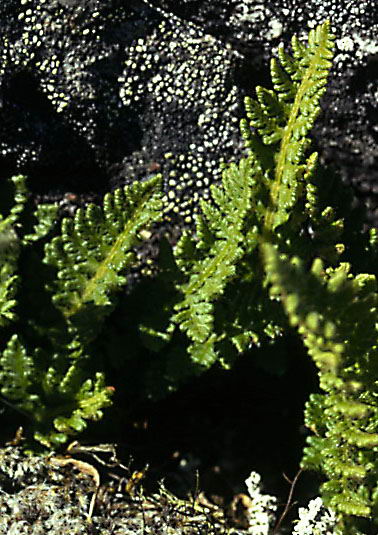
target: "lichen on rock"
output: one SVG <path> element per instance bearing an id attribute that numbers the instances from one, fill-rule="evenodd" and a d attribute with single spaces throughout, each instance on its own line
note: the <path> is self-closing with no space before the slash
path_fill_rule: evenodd
<path id="1" fill-rule="evenodd" d="M 37 192 L 44 193 L 54 191 L 98 192 L 134 180 L 142 180 L 158 169 L 163 174 L 167 213 L 180 215 L 183 221 L 190 222 L 200 197 L 207 195 L 209 185 L 220 178 L 219 163 L 239 157 L 241 149 L 238 122 L 243 113 L 242 98 L 257 84 L 263 84 L 267 74 L 265 64 L 272 48 L 296 32 L 300 35 L 326 18 L 330 19 L 338 39 L 338 50 L 328 98 L 324 102 L 325 111 L 315 133 L 323 161 L 339 168 L 344 181 L 352 183 L 358 196 L 364 199 L 371 223 L 376 224 L 377 191 L 376 106 L 377 83 L 375 74 L 377 41 L 378 7 L 374 0 L 362 2 L 326 0 L 322 2 L 294 0 L 218 0 L 211 2 L 187 0 L 178 3 L 171 0 L 136 0 L 126 3 L 116 0 L 8 0 L 0 9 L 2 36 L 0 43 L 0 93 L 2 105 L 0 112 L 0 168 L 5 172 L 29 174 Z"/>
<path id="2" fill-rule="evenodd" d="M 41 535 L 47 533 L 51 535 L 79 534 L 88 535 L 145 535 L 149 533 L 156 535 L 191 535 L 196 532 L 208 535 L 260 535 L 267 533 L 274 509 L 275 498 L 261 495 L 258 475 L 257 486 L 255 476 L 251 497 L 258 504 L 255 508 L 250 498 L 249 525 L 244 528 L 230 525 L 229 520 L 222 508 L 211 503 L 201 494 L 193 500 L 178 499 L 161 485 L 158 491 L 147 495 L 141 489 L 137 492 L 128 491 L 127 479 L 113 482 L 106 475 L 98 488 L 89 473 L 89 464 L 64 457 L 55 458 L 51 455 L 37 456 L 27 455 L 18 447 L 9 446 L 0 450 L 0 535 Z M 272 503 L 274 508 L 269 511 Z"/>

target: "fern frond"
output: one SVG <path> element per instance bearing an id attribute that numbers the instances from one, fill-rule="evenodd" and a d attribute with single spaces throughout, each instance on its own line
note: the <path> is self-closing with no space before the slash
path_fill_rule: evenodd
<path id="1" fill-rule="evenodd" d="M 252 208 L 252 194 L 255 183 L 255 178 L 261 171 L 251 158 L 241 160 L 238 166 L 234 164 L 223 170 L 222 186 L 213 187 L 211 191 L 213 202 L 202 202 L 202 215 L 196 224 L 199 231 L 198 242 L 186 235 L 175 252 L 178 264 L 183 265 L 185 272 L 190 274 L 188 281 L 178 287 L 184 298 L 175 307 L 176 312 L 172 319 L 191 340 L 189 351 L 194 362 L 208 367 L 216 360 L 216 353 L 214 346 L 217 338 L 213 331 L 213 323 L 214 303 L 224 291 L 226 285 L 236 272 L 236 264 L 244 254 L 243 244 L 244 240 L 243 231 L 245 220 Z"/>
<path id="2" fill-rule="evenodd" d="M 141 231 L 161 217 L 160 176 L 148 181 L 136 184 L 105 196 L 103 209 L 91 205 L 85 210 L 78 210 L 74 220 L 66 218 L 62 223 L 62 235 L 52 239 L 46 246 L 45 262 L 57 268 L 57 280 L 46 289 L 53 289 L 53 300 L 62 314 L 56 314 L 57 325 L 51 325 L 49 319 L 42 325 L 38 325 L 33 318 L 22 318 L 28 327 L 26 331 L 27 347 L 33 347 L 29 355 L 16 334 L 11 338 L 0 358 L 0 387 L 5 402 L 29 416 L 33 422 L 34 438 L 50 448 L 65 443 L 69 436 L 84 429 L 88 420 L 100 419 L 103 409 L 110 404 L 113 388 L 105 386 L 103 374 L 90 371 L 88 345 L 98 334 L 100 324 L 113 303 L 112 296 L 125 282 L 125 270 L 133 260 L 132 249 L 138 242 Z M 47 236 L 55 222 L 58 207 L 41 205 L 35 210 L 34 217 L 37 221 L 32 232 L 24 232 L 32 220 L 27 218 L 20 219 L 27 197 L 24 177 L 17 177 L 13 179 L 16 189 L 14 205 L 7 216 L 0 218 L 0 326 L 14 319 L 15 294 L 17 278 L 16 269 L 21 250 L 38 265 L 37 250 L 31 247 L 36 241 Z M 43 308 L 50 305 L 46 291 L 46 301 L 41 300 Z M 23 285 L 23 292 L 29 290 L 29 285 Z M 38 341 L 42 343 L 43 349 L 37 345 Z"/>
<path id="3" fill-rule="evenodd" d="M 4 217 L 3 215 L 0 215 L 0 236 L 11 228 L 16 228 L 19 223 L 20 216 L 24 210 L 25 204 L 27 200 L 28 196 L 28 192 L 26 186 L 26 178 L 22 175 L 17 175 L 10 179 L 14 186 L 14 203 L 9 212 L 8 216 Z"/>
<path id="4" fill-rule="evenodd" d="M 235 276 L 237 267 L 245 256 L 252 253 L 257 243 L 270 239 L 276 228 L 287 221 L 292 209 L 303 195 L 305 181 L 309 182 L 316 167 L 316 155 L 311 155 L 305 162 L 305 153 L 310 143 L 307 135 L 320 109 L 319 101 L 324 89 L 329 69 L 333 37 L 329 30 L 329 23 L 325 23 L 310 33 L 308 44 L 304 45 L 294 38 L 292 58 L 282 51 L 278 52 L 281 64 L 272 60 L 271 68 L 274 90 L 268 90 L 261 87 L 256 88 L 257 100 L 246 98 L 245 103 L 249 122 L 243 121 L 240 126 L 251 155 L 237 166 L 232 165 L 224 171 L 221 186 L 212 188 L 211 202 L 201 202 L 202 215 L 197 218 L 197 242 L 185 234 L 176 251 L 177 262 L 188 281 L 179 288 L 185 298 L 175 306 L 176 313 L 173 320 L 188 336 L 192 343 L 188 350 L 195 362 L 210 365 L 217 357 L 213 344 L 224 336 L 214 334 L 214 304 L 219 301 L 226 287 Z M 240 348 L 257 336 L 253 327 L 246 326 L 239 331 L 234 329 L 236 345 Z M 291 229 L 293 235 L 300 229 Z M 256 133 L 251 132 L 250 127 L 254 128 Z"/>
<path id="5" fill-rule="evenodd" d="M 9 341 L 0 358 L 0 375 L 1 393 L 10 403 L 16 409 L 33 419 L 33 432 L 35 440 L 50 448 L 58 446 L 66 442 L 70 436 L 86 428 L 88 420 L 98 420 L 102 415 L 102 409 L 110 405 L 113 389 L 105 385 L 103 374 L 97 373 L 94 381 L 85 378 L 85 373 L 83 369 L 83 356 L 72 363 L 64 374 L 61 370 L 70 359 L 68 355 L 53 355 L 50 360 L 54 363 L 46 372 L 38 367 L 41 356 L 38 351 L 29 355 L 17 335 L 13 335 Z"/>
<path id="6" fill-rule="evenodd" d="M 292 40 L 293 58 L 279 48 L 279 62 L 273 58 L 271 65 L 271 75 L 275 91 L 269 91 L 260 87 L 256 89 L 257 101 L 246 97 L 245 102 L 249 124 L 244 119 L 241 126 L 243 135 L 249 147 L 255 151 L 256 143 L 249 127 L 254 128 L 264 144 L 271 147 L 273 164 L 270 170 L 270 197 L 265 216 L 264 227 L 267 236 L 273 233 L 276 228 L 288 220 L 291 211 L 302 193 L 302 182 L 306 168 L 312 161 L 307 159 L 307 164 L 303 165 L 304 154 L 309 145 L 308 134 L 320 110 L 319 102 L 324 91 L 331 64 L 333 41 L 334 37 L 330 34 L 329 23 L 325 22 L 310 32 L 307 45 L 300 42 L 295 36 Z"/>
<path id="7" fill-rule="evenodd" d="M 280 299 L 286 310 L 289 320 L 301 335 L 310 355 L 319 369 L 320 385 L 326 394 L 312 396 L 306 407 L 306 424 L 318 435 L 309 438 L 302 462 L 303 467 L 322 470 L 330 480 L 323 486 L 323 497 L 326 505 L 343 515 L 356 515 L 370 518 L 378 500 L 372 492 L 371 481 L 378 481 L 378 467 L 376 460 L 378 449 L 377 363 L 378 353 L 378 304 L 377 283 L 375 276 L 366 274 L 352 275 L 348 264 L 342 263 L 336 268 L 326 268 L 320 259 L 315 260 L 309 273 L 299 258 L 290 259 L 279 253 L 273 244 L 264 244 L 264 252 L 272 296 Z"/>
<path id="8" fill-rule="evenodd" d="M 102 415 L 102 410 L 111 404 L 111 399 L 113 392 L 112 388 L 105 386 L 104 375 L 97 372 L 95 380 L 87 379 L 77 391 L 72 401 L 66 404 L 66 408 L 65 412 L 70 414 L 66 416 L 61 415 L 54 418 L 54 412 L 48 410 L 43 416 L 43 426 L 35 431 L 34 438 L 39 442 L 49 448 L 56 447 L 65 443 L 69 437 L 81 432 L 87 428 L 87 421 L 95 421 L 101 419 Z M 44 431 L 43 429 L 51 418 L 53 421 L 49 430 Z M 64 407 L 60 407 L 60 413 L 64 412 Z"/>
<path id="9" fill-rule="evenodd" d="M 56 237 L 45 247 L 45 262 L 57 268 L 57 281 L 54 287 L 54 303 L 63 313 L 66 318 L 71 320 L 75 317 L 86 318 L 87 323 L 91 323 L 91 312 L 101 316 L 112 307 L 112 294 L 126 283 L 125 271 L 133 261 L 132 249 L 138 243 L 139 233 L 161 217 L 160 184 L 160 177 L 156 177 L 148 181 L 134 184 L 106 195 L 103 209 L 93 205 L 77 211 L 73 220 L 68 218 L 63 220 L 62 225 L 61 236 Z"/>
<path id="10" fill-rule="evenodd" d="M 32 412 L 39 403 L 39 397 L 30 391 L 34 380 L 34 376 L 36 372 L 32 356 L 28 355 L 26 350 L 20 341 L 18 335 L 13 335 L 9 341 L 0 358 L 0 376 L 1 392 L 4 397 L 16 403 L 19 409 Z"/>
<path id="11" fill-rule="evenodd" d="M 18 275 L 13 275 L 11 270 L 9 269 L 9 265 L 3 265 L 0 269 L 0 326 L 4 326 L 9 322 L 15 320 L 16 316 L 14 310 L 17 303 L 15 298 L 17 286 L 18 279 Z"/>
<path id="12" fill-rule="evenodd" d="M 55 224 L 57 219 L 58 209 L 58 204 L 39 204 L 33 214 L 33 217 L 37 220 L 34 226 L 33 232 L 26 234 L 22 237 L 23 244 L 28 244 L 39 240 L 47 236 Z"/>
<path id="13" fill-rule="evenodd" d="M 19 225 L 19 220 L 27 200 L 27 192 L 24 176 L 20 175 L 11 178 L 14 188 L 14 192 L 13 197 L 14 201 L 9 213 L 6 217 L 0 214 L 0 326 L 4 326 L 11 321 L 15 320 L 15 314 L 14 309 L 16 302 L 15 298 L 18 278 L 16 274 L 17 264 L 20 248 L 20 241 L 17 235 L 16 230 Z"/>

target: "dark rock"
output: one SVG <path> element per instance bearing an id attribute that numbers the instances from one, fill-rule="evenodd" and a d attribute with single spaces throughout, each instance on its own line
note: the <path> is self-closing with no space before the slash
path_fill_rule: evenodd
<path id="1" fill-rule="evenodd" d="M 294 32 L 304 36 L 310 27 L 330 17 L 337 35 L 336 58 L 322 115 L 314 132 L 323 161 L 338 168 L 342 178 L 368 206 L 370 222 L 376 224 L 375 208 L 378 204 L 375 184 L 377 180 L 377 43 L 378 6 L 374 0 L 364 2 L 324 0 L 321 5 L 315 0 L 212 0 L 192 0 L 177 2 L 169 0 L 9 0 L 0 7 L 2 35 L 0 47 L 0 168 L 4 174 L 22 172 L 29 176 L 33 190 L 41 194 L 72 191 L 98 193 L 132 180 L 141 180 L 158 171 L 163 172 L 167 211 L 177 213 L 190 223 L 199 196 L 207 196 L 208 185 L 220 178 L 219 163 L 239 157 L 242 151 L 238 123 L 243 113 L 242 96 L 253 93 L 257 84 L 269 84 L 268 61 L 272 49 L 281 41 L 287 42 Z"/>

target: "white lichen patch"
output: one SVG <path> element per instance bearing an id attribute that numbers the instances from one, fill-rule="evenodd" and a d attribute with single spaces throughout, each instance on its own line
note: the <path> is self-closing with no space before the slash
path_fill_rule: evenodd
<path id="1" fill-rule="evenodd" d="M 245 481 L 251 501 L 252 506 L 249 512 L 250 515 L 249 520 L 250 525 L 247 532 L 251 535 L 268 535 L 275 522 L 277 506 L 277 501 L 276 497 L 268 495 L 262 493 L 261 484 L 261 476 L 255 472 L 251 472 L 251 473 L 247 480 Z"/>
<path id="2" fill-rule="evenodd" d="M 371 55 L 374 55 L 378 53 L 378 40 L 376 39 L 363 38 L 359 34 L 355 33 L 353 35 L 353 39 L 357 46 L 357 50 L 356 52 L 359 57 L 363 57 Z M 378 26 L 377 24 L 376 29 L 378 35 Z"/>
<path id="3" fill-rule="evenodd" d="M 336 531 L 337 516 L 334 512 L 324 507 L 323 503 L 320 497 L 311 500 L 307 508 L 299 508 L 299 519 L 295 522 L 295 526 L 292 535 L 335 535 Z"/>
<path id="4" fill-rule="evenodd" d="M 344 37 L 336 40 L 336 44 L 337 48 L 341 51 L 351 51 L 353 50 L 355 46 L 355 42 L 353 40 L 350 36 L 346 36 Z"/>

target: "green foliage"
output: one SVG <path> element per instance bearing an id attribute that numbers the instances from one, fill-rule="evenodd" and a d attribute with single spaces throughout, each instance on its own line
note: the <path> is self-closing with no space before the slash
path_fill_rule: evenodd
<path id="1" fill-rule="evenodd" d="M 211 201 L 201 203 L 202 213 L 197 219 L 196 236 L 184 234 L 175 251 L 177 264 L 185 280 L 177 286 L 183 297 L 175 306 L 176 314 L 171 318 L 190 339 L 189 352 L 195 362 L 208 368 L 219 356 L 226 365 L 230 359 L 230 348 L 225 348 L 225 341 L 231 341 L 238 351 L 243 351 L 251 342 L 258 343 L 281 332 L 285 321 L 277 310 L 271 305 L 265 288 L 260 286 L 264 268 L 256 253 L 259 243 L 270 239 L 273 235 L 285 237 L 285 246 L 311 248 L 310 240 L 292 243 L 303 225 L 303 192 L 316 167 L 316 153 L 304 160 L 304 153 L 311 141 L 306 137 L 320 110 L 319 100 L 324 91 L 332 53 L 332 37 L 329 32 L 329 24 L 325 23 L 310 33 L 308 45 L 303 45 L 294 37 L 292 41 L 293 58 L 279 48 L 279 61 L 272 59 L 271 74 L 275 91 L 257 87 L 257 101 L 246 97 L 246 108 L 249 121 L 243 120 L 241 124 L 242 133 L 249 151 L 248 157 L 225 168 L 221 186 L 212 186 Z M 234 281 L 231 294 L 228 290 Z"/>
<path id="2" fill-rule="evenodd" d="M 266 335 L 274 336 L 288 327 L 277 309 L 282 307 L 292 328 L 296 328 L 319 370 L 320 386 L 324 393 L 312 396 L 306 407 L 306 425 L 316 434 L 309 439 L 302 466 L 322 471 L 328 479 L 322 487 L 324 502 L 339 514 L 341 530 L 353 530 L 360 525 L 356 518 L 376 518 L 378 509 L 377 471 L 378 425 L 377 390 L 377 297 L 375 276 L 358 272 L 355 276 L 346 256 L 353 256 L 343 220 L 338 206 L 332 207 L 323 192 L 326 176 L 317 163 L 317 153 L 306 155 L 311 143 L 308 135 L 320 110 L 320 102 L 331 66 L 333 39 L 327 22 L 310 32 L 307 46 L 293 37 L 291 57 L 280 47 L 277 60 L 271 61 L 271 74 L 274 90 L 256 88 L 257 100 L 246 99 L 247 120 L 242 121 L 241 128 L 250 155 L 237 164 L 225 168 L 221 186 L 212 188 L 212 200 L 202 203 L 202 214 L 197 220 L 195 237 L 184 235 L 174 252 L 183 280 L 176 285 L 182 297 L 176 305 L 171 325 L 177 325 L 189 338 L 189 353 L 194 361 L 206 368 L 217 360 L 226 365 L 229 361 L 230 341 L 240 352 L 252 343 L 260 343 Z M 376 255 L 376 238 L 373 232 L 370 246 L 360 235 L 360 241 L 365 243 L 365 256 L 371 259 Z"/>
<path id="3" fill-rule="evenodd" d="M 272 78 L 278 95 L 257 90 L 259 103 L 247 104 L 252 124 L 262 137 L 262 143 L 269 146 L 280 140 L 280 151 L 268 160 L 274 163 L 274 177 L 269 187 L 269 198 L 260 245 L 260 252 L 270 289 L 271 299 L 282 304 L 292 327 L 296 328 L 319 370 L 320 386 L 324 393 L 311 396 L 306 408 L 305 423 L 316 434 L 308 440 L 303 459 L 303 467 L 322 471 L 328 479 L 322 486 L 322 495 L 325 503 L 339 514 L 341 528 L 344 534 L 365 525 L 356 518 L 377 519 L 378 441 L 377 372 L 377 296 L 375 275 L 362 273 L 352 274 L 351 263 L 339 261 L 341 256 L 350 249 L 342 220 L 335 209 L 324 204 L 320 194 L 321 178 L 317 170 L 315 152 L 306 159 L 304 152 L 309 146 L 309 140 L 306 136 L 319 110 L 319 97 L 323 93 L 331 52 L 332 41 L 326 23 L 310 34 L 307 51 L 293 39 L 294 61 L 280 51 L 281 63 L 291 79 L 291 84 L 272 62 Z M 286 128 L 282 126 L 287 108 L 286 98 L 279 98 L 280 85 L 294 102 Z M 309 71 L 308 78 L 299 67 L 302 60 Z M 365 256 L 372 258 L 372 247 L 366 244 Z M 266 109 L 270 109 L 278 121 L 272 123 Z M 260 145 L 252 138 L 251 149 Z M 302 230 L 306 227 L 311 229 L 310 236 Z M 311 47 L 317 48 L 318 52 L 308 52 Z M 276 110 L 281 105 L 281 116 Z M 312 61 L 319 66 L 310 67 Z"/>
<path id="4" fill-rule="evenodd" d="M 103 209 L 95 205 L 90 205 L 85 209 L 78 209 L 73 219 L 65 218 L 62 223 L 60 236 L 55 237 L 45 248 L 45 262 L 57 268 L 57 276 L 52 286 L 54 304 L 63 313 L 71 332 L 76 331 L 79 337 L 88 341 L 97 334 L 100 320 L 110 313 L 114 305 L 114 292 L 126 284 L 126 274 L 135 261 L 133 247 L 137 244 L 140 231 L 161 217 L 161 203 L 157 192 L 160 178 L 156 177 L 146 182 L 136 183 L 130 188 L 118 189 L 114 193 L 105 195 Z"/>
<path id="5" fill-rule="evenodd" d="M 306 407 L 305 424 L 316 434 L 308 439 L 308 447 L 304 450 L 303 467 L 323 471 L 329 480 L 322 486 L 323 498 L 327 506 L 347 517 L 351 515 L 371 518 L 377 509 L 378 454 L 378 435 L 377 376 L 378 371 L 377 322 L 377 282 L 374 275 L 360 274 L 353 276 L 348 263 L 341 263 L 335 268 L 326 268 L 320 259 L 315 259 L 309 272 L 299 257 L 290 258 L 281 254 L 272 244 L 265 244 L 265 258 L 271 284 L 271 295 L 282 302 L 288 315 L 291 325 L 297 329 L 319 370 L 320 386 L 324 393 L 312 395 Z M 344 517 L 345 526 L 350 526 L 350 519 Z"/>
<path id="6" fill-rule="evenodd" d="M 23 176 L 17 176 L 12 179 L 15 188 L 14 203 L 6 217 L 0 214 L 0 326 L 5 326 L 7 323 L 15 318 L 14 308 L 16 304 L 15 296 L 17 280 L 17 262 L 19 254 L 19 240 L 15 230 L 19 224 L 19 217 L 26 201 L 26 192 Z"/>
<path id="7" fill-rule="evenodd" d="M 311 143 L 307 136 L 313 125 L 320 110 L 319 101 L 324 92 L 328 74 L 331 65 L 333 37 L 330 35 L 328 22 L 310 32 L 307 47 L 294 36 L 292 40 L 293 56 L 288 55 L 281 46 L 278 50 L 279 61 L 271 59 L 271 74 L 274 90 L 267 90 L 261 87 L 256 87 L 257 101 L 246 97 L 246 108 L 250 126 L 256 129 L 258 136 L 251 135 L 246 121 L 242 121 L 242 131 L 249 147 L 257 156 L 262 155 L 269 175 L 269 203 L 264 214 L 265 233 L 272 233 L 289 219 L 303 189 L 303 178 L 314 170 L 316 154 L 312 154 L 304 163 L 304 154 Z"/>
<path id="8" fill-rule="evenodd" d="M 272 91 L 258 86 L 255 99 L 245 98 L 247 117 L 241 124 L 247 154 L 238 163 L 224 166 L 221 185 L 212 186 L 210 200 L 202 201 L 194 232 L 184 232 L 173 249 L 163 241 L 155 277 L 147 277 L 118 304 L 115 297 L 127 282 L 127 272 L 138 263 L 133 252 L 144 230 L 162 216 L 158 178 L 106 195 L 103 208 L 91 205 L 62 221 L 60 234 L 50 239 L 56 216 L 56 207 L 39 206 L 35 214 L 37 221 L 32 228 L 21 219 L 27 198 L 23 177 L 14 178 L 15 203 L 0 221 L 0 325 L 3 331 L 3 352 L 0 358 L 0 392 L 16 408 L 33 419 L 34 437 L 47 446 L 57 446 L 85 428 L 87 420 L 100 419 L 103 408 L 109 405 L 113 388 L 107 386 L 101 363 L 108 357 L 115 367 L 131 377 L 130 382 L 150 384 L 153 396 L 177 387 L 181 381 L 218 363 L 228 368 L 238 354 L 295 328 L 317 367 L 321 393 L 313 394 L 306 405 L 305 423 L 312 432 L 303 456 L 302 467 L 321 471 L 326 479 L 322 487 L 323 500 L 338 514 L 341 533 L 361 535 L 368 521 L 378 518 L 377 285 L 378 233 L 372 230 L 369 239 L 345 218 L 344 194 L 332 189 L 332 176 L 318 164 L 316 152 L 308 154 L 311 143 L 309 133 L 320 110 L 320 102 L 331 66 L 333 40 L 328 21 L 311 31 L 306 44 L 293 37 L 291 56 L 281 46 L 271 64 Z M 39 282 L 17 269 L 22 264 L 39 276 Z M 125 351 L 125 336 L 129 336 L 129 351 Z M 43 263 L 39 255 L 45 243 Z"/>
<path id="9" fill-rule="evenodd" d="M 217 356 L 214 349 L 214 344 L 217 338 L 214 332 L 214 308 L 213 301 L 223 294 L 226 285 L 231 278 L 235 277 L 237 262 L 245 255 L 246 248 L 250 249 L 258 243 L 250 232 L 249 241 L 245 240 L 246 229 L 245 221 L 252 208 L 252 198 L 254 182 L 253 177 L 259 175 L 259 170 L 253 159 L 242 159 L 238 166 L 233 165 L 223 171 L 222 187 L 212 187 L 213 204 L 202 202 L 202 215 L 197 218 L 197 241 L 188 234 L 184 233 L 175 250 L 178 265 L 187 276 L 187 281 L 179 287 L 184 297 L 175 307 L 176 312 L 172 319 L 185 332 L 192 342 L 188 350 L 194 362 L 209 366 L 215 361 Z"/>
<path id="10" fill-rule="evenodd" d="M 104 374 L 93 367 L 91 342 L 100 334 L 103 321 L 114 306 L 116 294 L 126 284 L 126 270 L 137 263 L 133 251 L 139 240 L 142 231 L 159 219 L 161 213 L 159 177 L 106 195 L 103 208 L 90 205 L 84 210 L 78 210 L 74 219 L 64 218 L 61 224 L 61 232 L 51 239 L 47 239 L 57 219 L 57 206 L 39 205 L 34 214 L 35 223 L 31 225 L 26 213 L 23 219 L 27 195 L 23 177 L 12 178 L 15 188 L 15 202 L 8 215 L 1 219 L 2 244 L 1 253 L 1 325 L 4 329 L 2 335 L 4 347 L 0 360 L 0 381 L 1 393 L 9 404 L 32 420 L 32 429 L 36 440 L 49 447 L 62 445 L 68 437 L 84 430 L 87 421 L 101 418 L 103 409 L 109 405 L 114 388 L 106 386 Z M 27 268 L 28 276 L 17 289 L 19 262 Z M 42 261 L 53 269 L 45 270 Z M 45 244 L 45 254 L 43 259 L 43 244 Z M 34 301 L 39 290 L 38 301 Z"/>
<path id="11" fill-rule="evenodd" d="M 34 410 L 35 406 L 39 401 L 38 396 L 29 393 L 28 391 L 33 381 L 33 376 L 35 372 L 34 362 L 32 357 L 28 356 L 25 349 L 20 342 L 16 334 L 12 336 L 3 352 L 1 360 L 1 364 L 0 381 L 2 385 L 1 393 L 10 400 L 19 402 L 18 408 L 30 412 Z"/>

